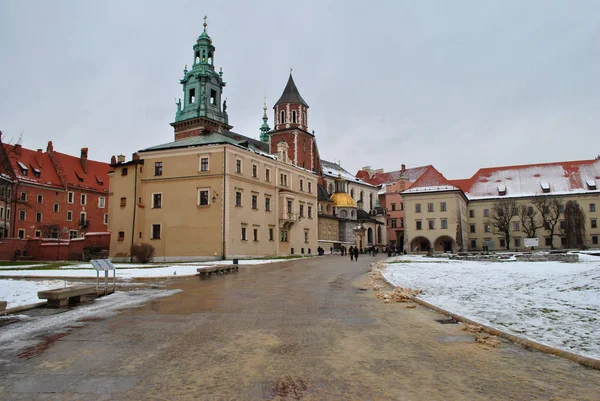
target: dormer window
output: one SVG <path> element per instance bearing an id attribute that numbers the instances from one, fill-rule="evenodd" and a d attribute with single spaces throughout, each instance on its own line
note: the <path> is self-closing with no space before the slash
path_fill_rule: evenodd
<path id="1" fill-rule="evenodd" d="M 498 195 L 501 196 L 505 196 L 506 194 L 506 186 L 502 184 L 500 185 L 498 185 Z"/>
<path id="2" fill-rule="evenodd" d="M 103 185 L 103 180 L 99 177 L 96 175 L 96 180 L 99 185 Z"/>
<path id="3" fill-rule="evenodd" d="M 31 169 L 32 170 L 34 175 L 36 178 L 40 178 L 41 174 L 41 171 L 38 169 L 30 165 Z"/>
<path id="4" fill-rule="evenodd" d="M 541 182 L 540 184 L 543 193 L 549 193 L 550 191 L 550 186 L 548 182 Z"/>
<path id="5" fill-rule="evenodd" d="M 597 189 L 597 185 L 595 180 L 594 179 L 590 179 L 585 181 L 590 191 L 591 190 L 595 190 Z"/>
<path id="6" fill-rule="evenodd" d="M 79 181 L 82 182 L 84 181 L 84 178 L 80 176 L 76 171 L 75 174 Z"/>
<path id="7" fill-rule="evenodd" d="M 17 163 L 21 171 L 21 173 L 23 176 L 27 176 L 28 174 L 28 167 L 24 164 L 22 162 L 18 161 Z"/>

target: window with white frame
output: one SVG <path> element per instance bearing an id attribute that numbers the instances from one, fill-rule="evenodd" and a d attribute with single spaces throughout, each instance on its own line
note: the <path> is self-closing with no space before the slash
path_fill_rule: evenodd
<path id="1" fill-rule="evenodd" d="M 37 202 L 38 204 L 42 204 L 43 202 L 43 195 L 39 194 L 37 196 Z"/>
<path id="2" fill-rule="evenodd" d="M 86 205 L 87 199 L 87 198 L 86 194 L 81 194 L 81 205 Z"/>
<path id="3" fill-rule="evenodd" d="M 247 227 L 244 225 L 242 225 L 241 230 L 241 240 L 243 241 L 247 241 Z"/>
<path id="4" fill-rule="evenodd" d="M 19 209 L 19 220 L 21 221 L 25 221 L 26 219 L 26 211 L 21 209 L 20 211 Z"/>
<path id="5" fill-rule="evenodd" d="M 77 238 L 78 232 L 77 230 L 69 230 L 69 238 L 72 239 Z"/>
<path id="6" fill-rule="evenodd" d="M 434 212 L 434 203 L 428 203 L 428 212 Z"/>
<path id="7" fill-rule="evenodd" d="M 265 211 L 271 211 L 271 201 L 270 196 L 265 196 Z"/>
<path id="8" fill-rule="evenodd" d="M 53 203 L 53 212 L 55 213 L 59 212 L 59 204 L 55 203 L 54 205 Z"/>
<path id="9" fill-rule="evenodd" d="M 19 229 L 18 232 L 18 238 L 20 239 L 24 239 L 25 237 L 25 230 L 23 229 Z"/>
<path id="10" fill-rule="evenodd" d="M 254 178 L 258 178 L 258 166 L 255 164 L 253 164 L 252 167 L 252 177 Z"/>
<path id="11" fill-rule="evenodd" d="M 108 225 L 108 213 L 105 213 L 103 217 L 103 221 L 104 225 Z"/>
<path id="12" fill-rule="evenodd" d="M 251 205 L 252 209 L 257 210 L 258 210 L 258 194 L 256 193 L 252 193 L 251 196 Z"/>
<path id="13" fill-rule="evenodd" d="M 36 222 L 42 222 L 42 213 L 40 212 L 36 212 Z"/>
<path id="14" fill-rule="evenodd" d="M 80 226 L 87 226 L 87 222 L 88 223 L 86 218 L 87 216 L 85 212 L 81 212 L 80 215 Z"/>
<path id="15" fill-rule="evenodd" d="M 41 230 L 35 230 L 34 237 L 37 238 L 41 238 L 42 236 Z"/>
<path id="16" fill-rule="evenodd" d="M 201 206 L 208 206 L 209 204 L 209 196 L 210 190 L 205 188 L 203 189 L 199 189 L 198 192 L 198 205 Z"/>
<path id="17" fill-rule="evenodd" d="M 310 181 L 308 181 L 308 192 L 311 193 L 312 193 L 312 182 Z"/>
<path id="18" fill-rule="evenodd" d="M 240 159 L 236 159 L 236 173 L 242 174 L 242 160 Z"/>
<path id="19" fill-rule="evenodd" d="M 421 205 L 422 204 L 419 203 L 415 204 L 415 213 L 421 213 Z"/>
<path id="20" fill-rule="evenodd" d="M 73 204 L 74 202 L 74 192 L 68 192 L 68 197 L 67 199 L 68 203 Z"/>
<path id="21" fill-rule="evenodd" d="M 447 206 L 446 202 L 441 202 L 440 205 L 440 211 L 444 212 L 447 211 Z"/>
<path id="22" fill-rule="evenodd" d="M 267 168 L 265 170 L 265 179 L 268 183 L 269 182 L 271 181 L 270 174 L 270 170 L 271 169 Z"/>
<path id="23" fill-rule="evenodd" d="M 300 191 L 304 191 L 304 180 L 300 178 L 299 183 L 299 187 Z"/>
<path id="24" fill-rule="evenodd" d="M 441 219 L 441 229 L 447 229 L 448 227 L 448 223 L 447 219 Z"/>
<path id="25" fill-rule="evenodd" d="M 105 197 L 99 197 L 98 202 L 98 207 L 101 208 L 105 208 L 105 205 L 106 201 Z"/>
<path id="26" fill-rule="evenodd" d="M 72 211 L 67 211 L 67 221 L 72 221 Z"/>
<path id="27" fill-rule="evenodd" d="M 207 156 L 201 156 L 200 159 L 200 171 L 203 172 L 208 172 L 209 170 L 209 157 Z"/>
<path id="28" fill-rule="evenodd" d="M 152 196 L 152 208 L 154 209 L 158 209 L 162 208 L 162 193 L 153 193 Z"/>
<path id="29" fill-rule="evenodd" d="M 435 229 L 435 220 L 428 220 L 428 229 L 433 230 Z"/>

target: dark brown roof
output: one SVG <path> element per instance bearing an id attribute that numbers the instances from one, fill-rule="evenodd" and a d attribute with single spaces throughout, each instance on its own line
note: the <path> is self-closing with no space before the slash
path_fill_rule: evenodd
<path id="1" fill-rule="evenodd" d="M 294 82 L 291 73 L 290 75 L 287 84 L 280 98 L 276 103 L 276 105 L 280 104 L 293 103 L 297 103 L 302 104 L 307 107 L 309 107 L 300 94 Z"/>

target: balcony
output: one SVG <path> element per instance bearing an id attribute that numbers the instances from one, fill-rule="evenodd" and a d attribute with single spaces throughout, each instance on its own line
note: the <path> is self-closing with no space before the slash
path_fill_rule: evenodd
<path id="1" fill-rule="evenodd" d="M 295 213 L 283 212 L 280 218 L 280 228 L 283 229 L 289 229 L 293 226 L 295 222 L 300 220 L 302 218 L 297 214 Z"/>

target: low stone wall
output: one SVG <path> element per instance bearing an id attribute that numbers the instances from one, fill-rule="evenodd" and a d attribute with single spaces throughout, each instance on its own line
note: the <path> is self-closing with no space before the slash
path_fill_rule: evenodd
<path id="1" fill-rule="evenodd" d="M 477 253 L 467 254 L 454 254 L 449 259 L 453 260 L 472 261 L 495 262 L 505 262 L 513 259 L 514 257 L 517 261 L 538 262 L 555 261 L 559 262 L 574 263 L 579 262 L 579 257 L 577 254 L 557 253 L 547 253 L 543 252 L 537 253 L 503 253 L 499 254 L 494 253 L 488 254 L 481 254 Z"/>
<path id="2" fill-rule="evenodd" d="M 56 260 L 83 260 L 83 249 L 91 247 L 109 249 L 110 239 L 110 233 L 105 233 L 90 233 L 81 238 L 77 238 L 72 240 L 64 240 L 58 241 L 50 239 L 30 238 L 26 239 L 8 238 L 0 240 L 0 260 L 14 260 L 17 249 L 21 255 L 26 255 L 31 260 L 41 261 Z"/>

